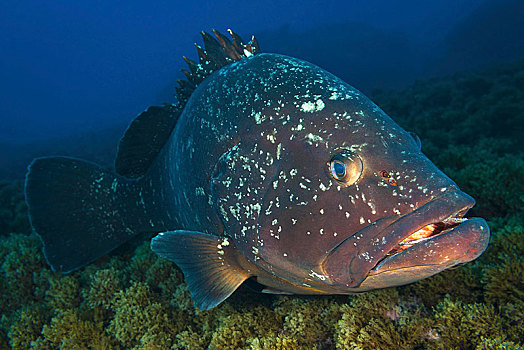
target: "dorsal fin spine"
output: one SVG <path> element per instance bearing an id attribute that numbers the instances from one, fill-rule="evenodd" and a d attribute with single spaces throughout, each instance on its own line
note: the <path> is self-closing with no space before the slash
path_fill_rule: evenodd
<path id="1" fill-rule="evenodd" d="M 203 31 L 201 33 L 204 44 L 204 48 L 195 43 L 199 59 L 198 63 L 184 56 L 183 57 L 190 70 L 182 70 L 188 80 L 194 86 L 178 83 L 182 86 L 177 89 L 176 97 L 182 108 L 194 90 L 205 78 L 221 68 L 246 57 L 257 54 L 261 52 L 257 41 L 253 35 L 251 41 L 247 43 L 236 33 L 228 28 L 232 41 L 216 30 L 212 30 L 216 38 L 210 34 Z"/>
<path id="2" fill-rule="evenodd" d="M 233 41 L 213 29 L 216 39 L 206 32 L 201 32 L 204 43 L 204 48 L 195 44 L 199 58 L 198 62 L 183 57 L 189 69 L 181 69 L 187 80 L 177 80 L 178 84 L 175 95 L 177 103 L 162 107 L 152 107 L 138 116 L 131 124 L 120 142 L 115 167 L 120 175 L 131 178 L 137 178 L 143 176 L 168 139 L 187 102 L 197 87 L 203 80 L 214 72 L 236 61 L 260 52 L 257 41 L 253 37 L 249 43 L 245 43 L 237 34 L 228 29 Z"/>
<path id="3" fill-rule="evenodd" d="M 179 83 L 180 87 L 177 87 L 175 96 L 182 110 L 192 93 L 205 78 L 221 68 L 246 57 L 257 54 L 261 52 L 257 41 L 253 35 L 250 42 L 245 43 L 239 35 L 228 29 L 232 41 L 216 30 L 212 30 L 216 38 L 210 34 L 203 31 L 201 33 L 204 43 L 204 47 L 194 43 L 199 57 L 198 63 L 184 56 L 183 58 L 188 66 L 189 70 L 182 70 L 186 77 L 187 81 L 192 84 Z"/>

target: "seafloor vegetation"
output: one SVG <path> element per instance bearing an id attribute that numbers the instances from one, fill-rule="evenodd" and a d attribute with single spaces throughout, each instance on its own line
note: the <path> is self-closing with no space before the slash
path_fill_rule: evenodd
<path id="1" fill-rule="evenodd" d="M 142 237 L 81 270 L 66 276 L 51 272 L 44 261 L 39 240 L 29 232 L 20 182 L 0 184 L 0 343 L 2 349 L 262 349 L 524 349 L 524 164 L 522 151 L 524 143 L 524 61 L 486 71 L 458 74 L 451 77 L 418 82 L 404 90 L 396 92 L 375 92 L 374 100 L 403 126 L 419 134 L 423 142 L 423 150 L 467 192 L 479 201 L 472 213 L 488 219 L 493 231 L 490 247 L 477 261 L 411 285 L 350 296 L 271 296 L 254 293 L 243 287 L 217 308 L 199 313 L 194 309 L 181 273 L 175 265 L 159 258 L 150 251 L 147 237 Z"/>

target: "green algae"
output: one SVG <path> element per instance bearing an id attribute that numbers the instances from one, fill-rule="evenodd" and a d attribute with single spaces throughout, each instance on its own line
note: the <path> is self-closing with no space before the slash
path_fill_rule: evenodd
<path id="1" fill-rule="evenodd" d="M 472 213 L 487 218 L 493 231 L 490 246 L 477 261 L 445 272 L 411 285 L 350 296 L 266 296 L 241 288 L 215 309 L 199 313 L 195 308 L 180 270 L 173 264 L 156 256 L 149 249 L 149 237 L 143 237 L 77 272 L 65 276 L 50 271 L 44 260 L 39 239 L 29 232 L 21 182 L 0 185 L 0 263 L 0 348 L 25 349 L 363 349 L 523 349 L 524 325 L 524 192 L 521 130 L 524 107 L 524 62 L 517 63 L 485 72 L 464 73 L 450 77 L 420 82 L 402 91 L 377 94 L 377 102 L 407 129 L 416 131 L 422 138 L 424 151 L 467 192 L 477 199 L 478 204 Z M 500 126 L 501 115 L 506 117 Z"/>

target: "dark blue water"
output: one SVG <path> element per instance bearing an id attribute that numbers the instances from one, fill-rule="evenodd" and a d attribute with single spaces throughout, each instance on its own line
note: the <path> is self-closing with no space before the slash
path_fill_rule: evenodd
<path id="1" fill-rule="evenodd" d="M 474 66 L 496 60 L 508 60 L 523 53 L 522 24 L 518 19 L 523 7 L 518 1 L 486 1 L 484 5 L 474 0 L 456 2 L 451 0 L 427 3 L 411 0 L 400 3 L 357 1 L 316 1 L 260 2 L 233 1 L 222 4 L 212 1 L 185 2 L 161 1 L 153 4 L 139 1 L 115 2 L 95 1 L 55 2 L 9 1 L 3 5 L 0 15 L 1 39 L 0 71 L 2 84 L 0 88 L 0 140 L 17 143 L 35 140 L 127 122 L 149 105 L 170 101 L 174 80 L 180 78 L 181 56 L 195 56 L 192 44 L 199 41 L 199 30 L 232 28 L 247 38 L 252 34 L 257 34 L 265 51 L 284 53 L 309 60 L 341 76 L 365 92 L 375 88 L 404 86 L 415 78 L 433 73 Z"/>

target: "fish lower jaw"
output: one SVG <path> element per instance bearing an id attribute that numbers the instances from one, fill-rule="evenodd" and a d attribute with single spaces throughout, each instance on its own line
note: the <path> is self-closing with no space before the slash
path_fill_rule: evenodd
<path id="1" fill-rule="evenodd" d="M 438 235 L 433 236 L 385 258 L 371 270 L 366 278 L 356 290 L 360 291 L 404 285 L 426 278 L 452 267 L 472 261 L 482 254 L 489 243 L 490 231 L 486 221 L 481 218 L 470 218 L 461 222 L 452 228 L 443 230 Z"/>
<path id="2" fill-rule="evenodd" d="M 410 283 L 456 265 L 468 262 L 475 259 L 486 249 L 490 234 L 489 227 L 484 219 L 478 218 L 465 218 L 458 216 L 452 216 L 442 221 L 429 224 L 416 231 L 397 245 L 370 271 L 370 276 L 403 274 L 402 283 L 396 283 L 395 285 Z"/>

